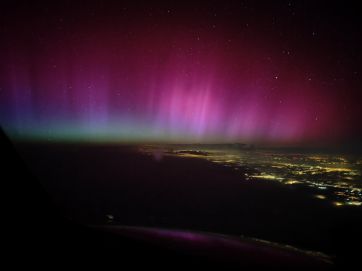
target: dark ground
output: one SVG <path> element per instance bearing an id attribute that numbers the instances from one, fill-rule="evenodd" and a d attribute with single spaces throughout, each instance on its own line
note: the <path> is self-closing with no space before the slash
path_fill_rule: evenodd
<path id="1" fill-rule="evenodd" d="M 241 173 L 200 159 L 188 158 L 166 157 L 159 161 L 154 160 L 151 156 L 135 152 L 136 147 L 128 146 L 115 146 L 56 144 L 17 144 L 18 149 L 29 167 L 39 179 L 55 204 L 65 216 L 81 223 L 90 224 L 115 224 L 198 230 L 236 235 L 242 235 L 295 246 L 303 249 L 320 251 L 335 257 L 336 262 L 357 257 L 361 243 L 362 215 L 361 208 L 351 207 L 335 207 L 323 201 L 313 198 L 313 194 L 308 190 L 271 182 L 255 181 L 251 182 L 244 180 Z M 111 223 L 106 215 L 115 216 Z"/>

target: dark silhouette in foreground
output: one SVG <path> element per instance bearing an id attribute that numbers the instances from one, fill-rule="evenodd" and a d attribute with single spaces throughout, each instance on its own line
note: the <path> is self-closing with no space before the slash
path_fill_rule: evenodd
<path id="1" fill-rule="evenodd" d="M 91 266 L 96 263 L 111 264 L 121 267 L 131 266 L 140 267 L 144 265 L 166 269 L 198 267 L 206 268 L 210 267 L 236 267 L 249 266 L 261 268 L 278 268 L 282 267 L 294 269 L 328 269 L 335 267 L 322 258 L 286 247 L 281 247 L 254 240 L 182 230 L 168 229 L 108 225 L 88 226 L 84 223 L 92 220 L 86 214 L 77 221 L 67 218 L 71 213 L 72 207 L 76 215 L 88 210 L 75 204 L 81 204 L 82 200 L 76 201 L 74 195 L 69 195 L 70 200 L 65 208 L 60 206 L 58 196 L 67 191 L 66 187 L 49 186 L 45 189 L 28 169 L 12 145 L 1 131 L 1 154 L 4 160 L 3 169 L 3 178 L 10 186 L 7 192 L 8 197 L 6 206 L 9 212 L 7 216 L 6 222 L 12 237 L 6 244 L 11 255 L 15 259 L 34 263 L 46 265 L 44 260 L 50 260 L 55 264 L 68 264 L 73 261 L 86 266 Z M 142 222 L 142 209 L 137 202 L 127 202 L 128 199 L 141 198 L 145 195 L 127 195 L 127 190 L 120 194 L 125 196 L 123 210 L 129 209 L 129 214 L 124 215 L 126 224 L 130 224 L 138 219 Z M 43 176 L 50 177 L 52 172 L 57 172 L 56 167 L 65 166 L 51 161 L 43 161 L 42 167 L 51 164 L 52 168 L 43 168 Z M 147 174 L 155 174 L 159 168 L 153 164 L 149 165 L 144 161 L 139 170 L 152 169 L 156 172 L 147 172 Z M 73 179 L 78 175 L 79 179 L 74 179 L 74 185 L 81 185 L 84 180 L 83 172 L 68 176 Z M 184 191 L 178 189 L 183 186 L 177 185 L 168 189 L 177 189 L 181 197 L 188 194 Z M 61 190 L 54 196 L 45 192 L 55 188 Z M 103 172 L 101 177 L 111 179 L 112 172 Z M 77 160 L 75 164 L 70 163 L 71 170 L 78 170 L 71 167 L 83 162 Z M 212 192 L 207 196 L 212 199 L 217 195 Z M 186 172 L 180 178 L 186 178 L 191 174 Z M 36 159 L 29 161 L 29 164 L 37 163 Z M 122 218 L 118 218 L 117 224 L 122 224 Z M 93 171 L 90 167 L 87 174 L 91 175 Z M 102 158 L 98 161 L 102 169 Z M 96 184 L 93 193 L 99 188 Z M 192 161 L 197 170 L 199 166 Z M 141 174 L 134 172 L 136 178 Z M 95 179 L 89 178 L 87 182 L 91 182 Z M 161 174 L 170 174 L 167 170 Z M 190 175 L 194 178 L 203 176 Z M 113 219 L 113 214 L 107 217 Z M 172 212 L 166 208 L 165 212 Z M 54 181 L 60 181 L 55 177 Z M 41 156 L 41 151 L 37 154 Z"/>

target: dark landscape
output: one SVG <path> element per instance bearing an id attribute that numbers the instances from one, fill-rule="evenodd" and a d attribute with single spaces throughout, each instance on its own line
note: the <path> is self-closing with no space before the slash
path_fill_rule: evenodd
<path id="1" fill-rule="evenodd" d="M 126 225 L 181 229 L 209 232 L 260 239 L 306 250 L 322 252 L 330 256 L 336 261 L 350 257 L 356 252 L 354 248 L 359 245 L 361 225 L 361 206 L 337 206 L 314 197 L 314 189 L 261 180 L 246 181 L 242 173 L 242 166 L 239 171 L 198 158 L 165 156 L 160 158 L 140 152 L 140 146 L 69 144 L 44 143 L 40 144 L 17 144 L 18 149 L 31 169 L 48 192 L 55 204 L 65 216 L 75 221 L 91 225 Z"/>

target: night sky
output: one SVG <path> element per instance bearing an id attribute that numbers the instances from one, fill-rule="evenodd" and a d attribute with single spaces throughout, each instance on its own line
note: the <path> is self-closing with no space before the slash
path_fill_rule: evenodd
<path id="1" fill-rule="evenodd" d="M 0 4 L 0 123 L 11 136 L 51 140 L 75 140 L 135 142 L 236 142 L 304 145 L 309 144 L 343 144 L 361 139 L 362 34 L 359 8 L 341 0 L 338 5 L 331 2 L 299 1 L 209 1 L 193 3 L 157 2 L 87 1 L 87 4 L 75 4 L 71 1 L 58 4 L 52 1 L 42 3 L 14 4 Z"/>

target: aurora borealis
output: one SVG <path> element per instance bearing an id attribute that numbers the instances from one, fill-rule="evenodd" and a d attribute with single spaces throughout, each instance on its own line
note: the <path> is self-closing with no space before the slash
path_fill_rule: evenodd
<path id="1" fill-rule="evenodd" d="M 360 33 L 353 31 L 342 32 L 338 20 L 315 23 L 317 17 L 327 15 L 319 10 L 307 16 L 305 12 L 308 8 L 292 1 L 285 1 L 278 9 L 268 4 L 253 4 L 247 1 L 218 2 L 213 5 L 170 4 L 146 5 L 96 1 L 85 7 L 75 4 L 21 6 L 8 6 L 3 9 L 0 52 L 0 122 L 5 131 L 17 137 L 67 140 L 72 139 L 109 141 L 210 142 L 268 142 L 302 144 L 306 142 L 347 141 L 360 135 L 360 128 L 356 127 L 360 119 L 360 74 L 358 45 L 350 45 Z"/>

